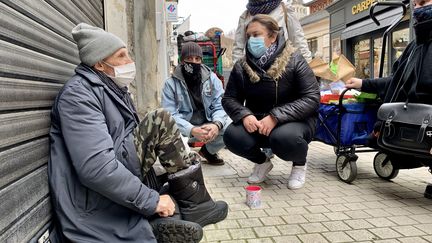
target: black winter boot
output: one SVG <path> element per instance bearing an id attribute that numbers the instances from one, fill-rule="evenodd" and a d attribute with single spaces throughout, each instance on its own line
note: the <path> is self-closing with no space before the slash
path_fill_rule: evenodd
<path id="1" fill-rule="evenodd" d="M 164 218 L 161 218 L 157 216 L 149 221 L 150 225 L 152 226 L 153 232 L 156 238 L 158 243 L 197 243 L 201 240 L 203 236 L 203 232 L 202 228 L 199 224 L 192 222 L 181 220 L 181 217 L 178 205 L 176 203 L 176 210 L 173 216 Z"/>
<path id="2" fill-rule="evenodd" d="M 183 220 L 195 222 L 199 224 L 203 227 L 207 225 L 219 222 L 226 218 L 228 211 L 228 206 L 226 202 L 222 201 L 218 201 L 214 202 L 208 193 L 205 186 L 202 172 L 201 165 L 198 161 L 194 161 L 194 164 L 187 168 L 168 176 L 169 194 L 174 197 L 179 206 L 181 215 Z"/>

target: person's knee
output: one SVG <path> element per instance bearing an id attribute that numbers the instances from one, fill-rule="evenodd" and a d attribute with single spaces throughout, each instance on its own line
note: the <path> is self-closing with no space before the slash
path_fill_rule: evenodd
<path id="1" fill-rule="evenodd" d="M 253 146 L 252 144 L 250 145 L 247 144 L 247 139 L 244 139 L 245 135 L 243 131 L 245 129 L 241 126 L 230 124 L 226 129 L 223 135 L 223 141 L 224 143 L 227 147 L 229 149 L 233 147 L 239 147 L 240 145 L 245 148 Z"/>
<path id="2" fill-rule="evenodd" d="M 295 161 L 303 159 L 307 156 L 308 144 L 306 140 L 302 136 L 294 134 L 278 134 L 281 136 L 271 136 L 269 141 L 272 149 L 275 154 L 279 157 L 284 160 L 291 160 Z"/>

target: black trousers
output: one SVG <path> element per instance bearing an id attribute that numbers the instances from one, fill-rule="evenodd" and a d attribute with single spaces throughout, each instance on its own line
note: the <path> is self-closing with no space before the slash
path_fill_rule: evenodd
<path id="1" fill-rule="evenodd" d="M 271 148 L 274 154 L 286 161 L 293 161 L 293 164 L 299 166 L 305 165 L 307 156 L 308 146 L 313 136 L 313 132 L 306 122 L 290 122 L 276 126 L 268 136 L 261 135 L 257 132 L 251 133 L 247 132 L 242 123 L 236 124 L 231 124 L 226 130 L 224 136 L 224 143 L 229 150 L 235 154 L 250 160 L 255 163 L 261 164 L 265 162 L 266 156 L 262 153 L 260 148 Z"/>

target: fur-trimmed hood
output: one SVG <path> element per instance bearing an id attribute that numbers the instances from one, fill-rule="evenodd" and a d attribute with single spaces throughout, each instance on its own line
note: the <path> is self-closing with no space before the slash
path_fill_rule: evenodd
<path id="1" fill-rule="evenodd" d="M 272 65 L 265 71 L 263 70 L 254 63 L 250 58 L 247 53 L 240 62 L 241 66 L 246 72 L 249 78 L 252 83 L 258 83 L 261 79 L 261 75 L 265 73 L 270 77 L 276 81 L 278 81 L 282 76 L 286 69 L 286 67 L 291 59 L 292 55 L 295 51 L 295 50 L 289 42 L 288 40 L 286 43 L 280 34 L 278 41 L 278 48 L 275 53 L 275 59 L 268 61 Z"/>

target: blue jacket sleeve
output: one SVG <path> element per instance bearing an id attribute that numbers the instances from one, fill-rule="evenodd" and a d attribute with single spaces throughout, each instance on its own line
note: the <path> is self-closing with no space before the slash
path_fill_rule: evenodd
<path id="1" fill-rule="evenodd" d="M 184 118 L 182 114 L 181 115 L 179 111 L 176 103 L 175 90 L 175 81 L 171 78 L 170 78 L 165 81 L 162 91 L 162 107 L 168 111 L 170 112 L 176 123 L 180 131 L 183 136 L 190 137 L 191 135 L 191 131 L 194 126 L 189 121 Z"/>
<path id="2" fill-rule="evenodd" d="M 113 144 L 100 103 L 92 91 L 83 86 L 74 86 L 64 90 L 58 101 L 58 110 L 61 124 L 61 128 L 66 146 L 72 161 L 73 166 L 81 183 L 90 189 L 121 205 L 147 216 L 154 214 L 159 200 L 159 193 L 150 189 L 143 184 L 138 177 L 133 174 L 120 162 L 116 158 Z"/>

